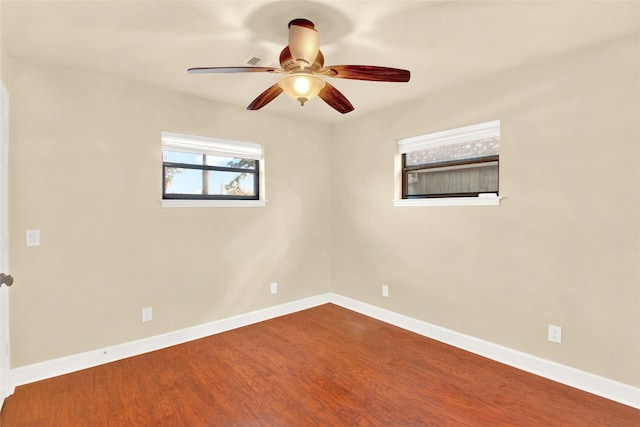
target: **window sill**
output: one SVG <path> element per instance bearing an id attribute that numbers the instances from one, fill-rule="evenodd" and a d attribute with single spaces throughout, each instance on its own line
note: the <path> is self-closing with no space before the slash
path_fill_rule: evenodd
<path id="1" fill-rule="evenodd" d="M 498 196 L 483 196 L 481 197 L 463 197 L 441 198 L 404 199 L 399 199 L 393 200 L 394 207 L 434 206 L 498 206 L 502 197 Z"/>
<path id="2" fill-rule="evenodd" d="M 160 201 L 163 208 L 207 208 L 212 207 L 217 208 L 240 207 L 265 207 L 267 202 L 266 200 L 200 200 L 164 199 Z"/>

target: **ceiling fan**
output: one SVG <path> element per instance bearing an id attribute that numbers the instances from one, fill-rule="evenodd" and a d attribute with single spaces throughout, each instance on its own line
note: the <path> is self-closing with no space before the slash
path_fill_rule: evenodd
<path id="1" fill-rule="evenodd" d="M 324 57 L 319 48 L 318 33 L 311 21 L 304 19 L 294 19 L 288 23 L 289 31 L 288 45 L 281 51 L 279 61 L 282 68 L 251 66 L 221 67 L 199 67 L 187 69 L 190 74 L 205 73 L 228 73 L 261 72 L 277 73 L 285 75 L 275 84 L 259 95 L 246 109 L 251 110 L 257 110 L 265 106 L 283 92 L 303 106 L 308 100 L 318 96 L 333 108 L 343 114 L 352 111 L 354 107 L 344 95 L 321 77 L 328 77 L 381 82 L 408 82 L 410 78 L 410 71 L 401 69 L 364 65 L 350 65 L 324 66 Z"/>

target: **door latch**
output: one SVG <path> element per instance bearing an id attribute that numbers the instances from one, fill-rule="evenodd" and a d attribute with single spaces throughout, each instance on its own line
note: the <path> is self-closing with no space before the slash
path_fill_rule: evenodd
<path id="1" fill-rule="evenodd" d="M 0 273 L 0 287 L 3 283 L 4 284 L 9 287 L 10 286 L 13 284 L 14 280 L 12 276 L 4 273 Z"/>

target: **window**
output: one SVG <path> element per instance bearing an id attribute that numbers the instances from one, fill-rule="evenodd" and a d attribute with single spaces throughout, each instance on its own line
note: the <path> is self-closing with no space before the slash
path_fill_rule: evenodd
<path id="1" fill-rule="evenodd" d="M 400 140 L 398 143 L 401 156 L 402 192 L 402 199 L 480 198 L 485 199 L 492 198 L 497 201 L 499 193 L 499 167 L 500 121 L 494 121 Z M 461 201 L 460 204 L 498 204 L 484 201 L 480 203 Z M 447 204 L 458 204 L 450 200 Z M 444 204 L 436 202 L 423 204 Z"/>
<path id="2" fill-rule="evenodd" d="M 162 131 L 162 142 L 163 164 L 162 170 L 163 206 L 250 206 L 265 205 L 251 202 L 260 200 L 260 162 L 262 158 L 262 146 L 258 144 Z"/>

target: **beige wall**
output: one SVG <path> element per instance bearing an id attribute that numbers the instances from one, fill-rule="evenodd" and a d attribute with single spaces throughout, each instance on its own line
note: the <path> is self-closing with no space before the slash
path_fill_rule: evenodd
<path id="1" fill-rule="evenodd" d="M 2 12 L 3 8 L 2 1 L 0 1 L 0 82 L 6 74 L 5 71 L 7 54 L 5 50 L 4 41 L 2 30 Z"/>
<path id="2" fill-rule="evenodd" d="M 326 214 L 329 204 L 330 159 L 329 128 L 291 121 L 264 111 L 257 113 L 168 92 L 149 85 L 10 58 L 9 88 L 11 95 L 10 214 L 12 273 L 16 280 L 11 297 L 12 367 L 20 366 L 167 332 L 330 291 L 330 220 Z M 262 143 L 265 150 L 267 207 L 263 208 L 210 208 L 183 209 L 161 208 L 161 129 Z M 41 247 L 25 247 L 25 229 L 41 229 Z M 141 308 L 153 306 L 153 322 L 141 323 Z M 279 294 L 270 296 L 269 283 L 279 282 Z"/>
<path id="3" fill-rule="evenodd" d="M 244 109 L 179 95 L 145 84 L 11 58 L 7 70 L 11 102 L 10 209 L 12 274 L 18 279 L 11 296 L 12 366 L 16 367 L 154 335 L 309 296 L 332 291 L 486 340 L 640 387 L 640 242 L 640 161 L 638 37 L 630 37 L 536 63 L 436 93 L 425 99 L 330 128 L 264 112 L 249 115 Z M 501 192 L 506 198 L 500 207 L 393 208 L 396 139 L 494 119 L 502 120 Z M 263 143 L 266 155 L 267 207 L 248 209 L 161 209 L 160 204 L 160 133 L 162 129 Z M 558 345 L 545 341 L 548 323 L 564 326 L 564 344 Z M 25 248 L 23 231 L 34 228 L 42 230 L 42 247 Z M 153 322 L 140 323 L 140 309 L 150 305 L 154 310 Z M 269 296 L 269 282 L 280 282 L 280 294 Z M 390 298 L 380 297 L 381 284 L 390 284 Z"/>
<path id="4" fill-rule="evenodd" d="M 332 288 L 335 292 L 470 335 L 632 385 L 640 386 L 640 149 L 639 40 L 637 35 L 515 69 L 434 94 L 422 99 L 341 127 L 335 133 L 333 160 L 333 243 Z M 505 198 L 500 207 L 393 207 L 396 139 L 497 119 L 501 120 L 500 192 Z M 565 339 L 561 346 L 547 341 L 547 324 L 562 325 Z M 390 285 L 390 297 L 381 297 L 381 285 Z"/>

